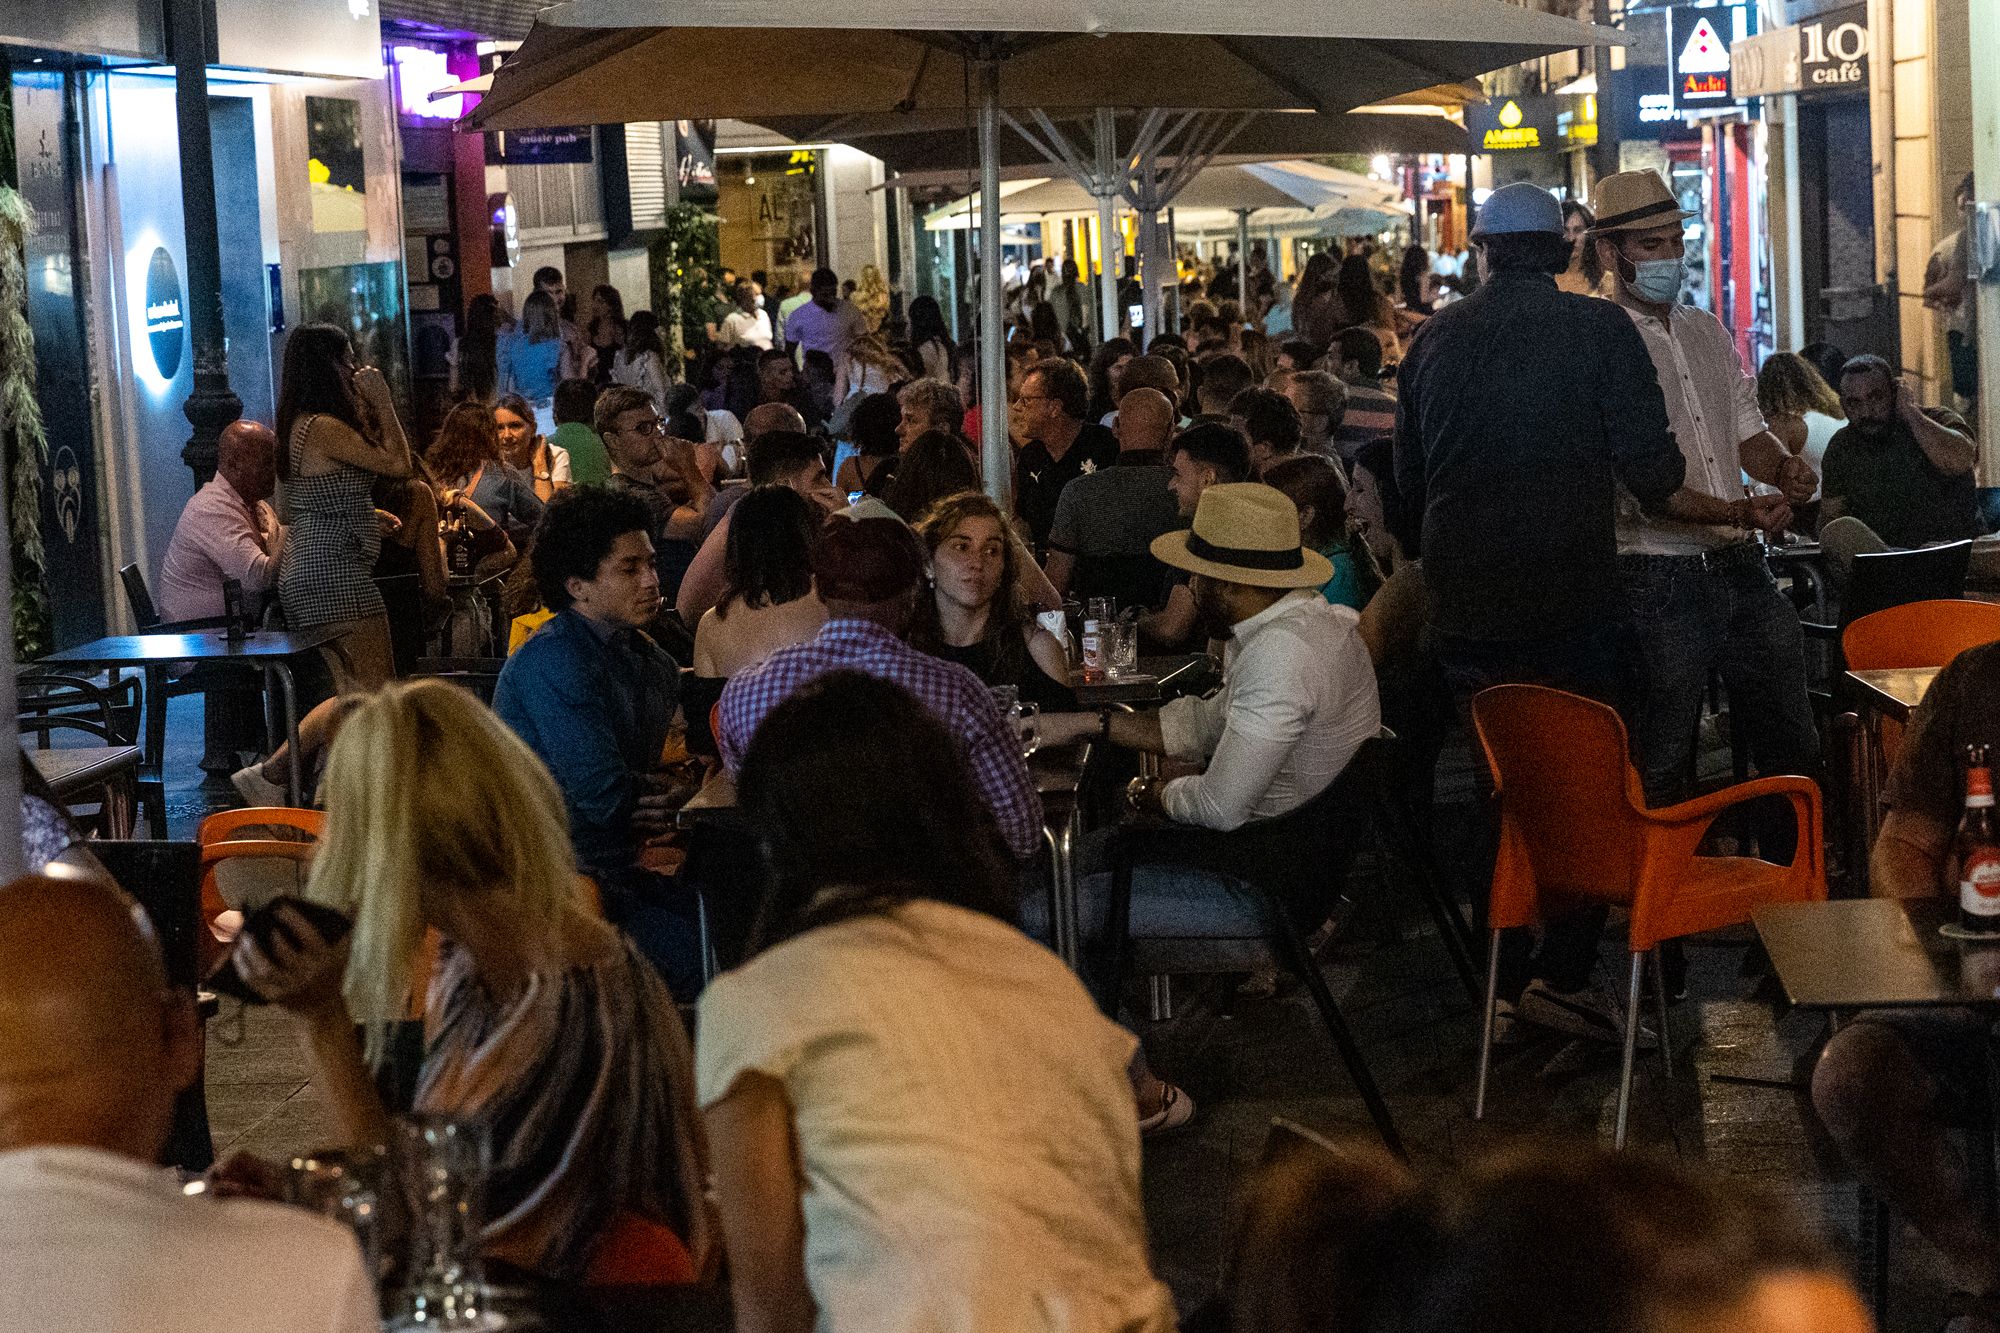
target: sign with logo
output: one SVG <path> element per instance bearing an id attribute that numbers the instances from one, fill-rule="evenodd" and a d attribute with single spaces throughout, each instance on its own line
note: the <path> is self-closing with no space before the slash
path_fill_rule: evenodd
<path id="1" fill-rule="evenodd" d="M 1662 66 L 1629 66 L 1609 72 L 1606 115 L 1610 118 L 1612 137 L 1622 142 L 1652 141 L 1677 142 L 1700 138 L 1699 131 L 1674 104 L 1670 73 Z"/>
<path id="2" fill-rule="evenodd" d="M 165 246 L 154 248 L 148 264 L 144 289 L 143 328 L 155 366 L 162 380 L 173 381 L 180 367 L 186 338 L 182 288 L 174 261 Z"/>
<path id="3" fill-rule="evenodd" d="M 1716 17 L 1728 22 L 1734 12 L 1729 9 L 1701 11 L 1673 9 L 1668 11 L 1669 54 L 1674 104 L 1679 109 L 1724 106 L 1734 101 L 1730 80 L 1731 63 L 1729 46 L 1716 26 Z"/>
<path id="4" fill-rule="evenodd" d="M 681 202 L 712 204 L 718 199 L 715 152 L 716 130 L 714 120 L 678 120 L 673 123 L 676 164 L 676 176 Z"/>
<path id="5" fill-rule="evenodd" d="M 1829 12 L 1806 23 L 1765 32 L 1732 45 L 1732 79 L 1739 97 L 1795 94 L 1806 96 L 1865 94 L 1870 84 L 1869 64 L 1872 42 L 1865 2 Z"/>
<path id="6" fill-rule="evenodd" d="M 586 125 L 495 132 L 487 136 L 487 162 L 491 165 L 587 164 L 593 160 L 594 128 Z"/>
<path id="7" fill-rule="evenodd" d="M 1568 145 L 1560 143 L 1557 131 L 1557 99 L 1549 96 L 1501 97 L 1484 104 L 1464 108 L 1473 152 L 1492 153 L 1556 148 Z"/>

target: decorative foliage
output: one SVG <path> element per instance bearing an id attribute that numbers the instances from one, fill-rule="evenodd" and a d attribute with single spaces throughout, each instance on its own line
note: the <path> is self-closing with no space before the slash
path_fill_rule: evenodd
<path id="1" fill-rule="evenodd" d="M 667 210 L 664 230 L 648 249 L 653 308 L 661 321 L 663 338 L 669 341 L 669 369 L 679 368 L 689 350 L 706 342 L 706 326 L 720 317 L 723 305 L 716 286 L 720 269 L 718 215 L 694 204 L 681 203 Z"/>
<path id="2" fill-rule="evenodd" d="M 11 539 L 13 584 L 12 615 L 17 660 L 32 660 L 50 648 L 50 609 L 41 526 L 43 480 L 47 461 L 47 443 L 36 391 L 36 363 L 33 334 L 26 317 L 25 241 L 31 226 L 29 205 L 13 188 L 0 183 L 0 443 L 4 443 L 5 473 L 3 481 Z"/>

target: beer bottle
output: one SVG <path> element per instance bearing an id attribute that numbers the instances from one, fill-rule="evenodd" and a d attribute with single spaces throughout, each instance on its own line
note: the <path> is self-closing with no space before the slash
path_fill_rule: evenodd
<path id="1" fill-rule="evenodd" d="M 2000 936 L 2000 835 L 1996 835 L 1993 787 L 1986 746 L 1974 743 L 1967 747 L 1967 775 L 1964 813 L 1955 838 L 1955 850 L 1960 866 L 1960 926 L 1969 933 Z"/>

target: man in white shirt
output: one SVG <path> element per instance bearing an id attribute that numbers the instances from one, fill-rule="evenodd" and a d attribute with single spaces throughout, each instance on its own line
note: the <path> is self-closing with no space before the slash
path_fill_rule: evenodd
<path id="1" fill-rule="evenodd" d="M 758 295 L 753 284 L 746 281 L 736 284 L 731 294 L 736 306 L 725 315 L 719 326 L 709 325 L 709 333 L 712 340 L 720 347 L 751 346 L 761 351 L 769 351 L 774 343 L 770 317 L 758 305 Z"/>
<path id="2" fill-rule="evenodd" d="M 1631 318 L 1654 363 L 1674 435 L 1687 465 L 1685 483 L 1655 515 L 1621 492 L 1617 526 L 1620 574 L 1644 673 L 1635 740 L 1648 803 L 1660 807 L 1691 796 L 1692 758 L 1702 703 L 1712 672 L 1720 671 L 1729 694 L 1732 724 L 1741 727 L 1760 773 L 1818 774 L 1819 744 L 1805 686 L 1803 638 L 1795 608 L 1776 590 L 1756 534 L 1781 532 L 1791 519 L 1790 504 L 1809 500 L 1818 482 L 1809 464 L 1790 454 L 1768 429 L 1728 331 L 1708 312 L 1678 303 L 1684 269 L 1684 212 L 1656 172 L 1642 171 L 1611 175 L 1599 183 L 1594 243 L 1614 286 L 1614 298 Z M 1768 859 L 1789 860 L 1789 838 L 1775 829 L 1761 848 Z M 1780 494 L 1750 497 L 1743 475 L 1777 488 Z"/>
<path id="3" fill-rule="evenodd" d="M 820 268 L 812 274 L 809 287 L 810 299 L 786 316 L 783 331 L 786 342 L 793 347 L 803 368 L 803 352 L 823 351 L 831 358 L 834 368 L 833 400 L 837 403 L 846 398 L 850 366 L 850 349 L 855 340 L 869 333 L 866 319 L 854 304 L 840 295 L 839 279 L 832 269 Z"/>
<path id="4" fill-rule="evenodd" d="M 169 622 L 221 616 L 225 613 L 223 583 L 232 579 L 239 583 L 253 612 L 275 580 L 285 534 L 269 502 L 274 492 L 276 443 L 272 430 L 259 422 L 244 420 L 229 424 L 219 437 L 216 475 L 196 492 L 183 511 L 161 563 L 158 610 Z"/>
<path id="5" fill-rule="evenodd" d="M 200 1034 L 192 994 L 169 987 L 156 944 L 137 905 L 115 888 L 93 880 L 24 878 L 0 892 L 0 1100 L 0 1329 L 92 1333 L 260 1333 L 271 1330 L 377 1333 L 376 1297 L 353 1234 L 330 1220 L 279 1204 L 185 1193 L 175 1174 L 153 1164 L 168 1135 L 176 1094 L 200 1075 Z"/>

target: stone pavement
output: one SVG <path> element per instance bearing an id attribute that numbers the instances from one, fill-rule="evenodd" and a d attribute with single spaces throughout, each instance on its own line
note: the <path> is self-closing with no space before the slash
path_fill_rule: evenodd
<path id="1" fill-rule="evenodd" d="M 1498 1053 L 1485 1124 L 1470 1119 L 1478 1017 L 1418 905 L 1391 901 L 1365 868 L 1350 888 L 1355 907 L 1328 953 L 1328 974 L 1420 1169 L 1443 1169 L 1517 1136 L 1612 1136 L 1618 1053 L 1542 1033 Z M 1216 1290 L 1240 1183 L 1259 1155 L 1272 1117 L 1282 1116 L 1329 1134 L 1373 1135 L 1368 1119 L 1307 999 L 1292 986 L 1261 999 L 1238 995 L 1235 977 L 1177 979 L 1172 1019 L 1154 1024 L 1140 1007 L 1130 1016 L 1161 1073 L 1188 1088 L 1200 1108 L 1194 1123 L 1146 1144 L 1144 1190 L 1156 1264 L 1185 1311 Z M 1674 1008 L 1675 1078 L 1664 1078 L 1657 1057 L 1640 1053 L 1633 1108 L 1632 1141 L 1759 1180 L 1786 1195 L 1844 1244 L 1851 1244 L 1858 1218 L 1856 1193 L 1792 1085 L 1809 1068 L 1824 1026 L 1809 1014 L 1778 1015 L 1748 929 L 1703 939 L 1689 948 L 1691 999 Z M 207 1085 L 217 1152 L 242 1149 L 282 1158 L 323 1141 L 328 1125 L 285 1019 L 228 1002 L 209 1032 Z M 1903 1231 L 1895 1245 L 1891 1331 L 1938 1328 L 1943 1286 L 1924 1243 Z M 202 814 L 235 804 L 231 793 L 187 781 L 169 788 L 169 822 L 175 836 L 191 836 Z M 193 774 L 200 716 L 191 699 L 174 701 L 169 773 Z M 1448 756 L 1439 783 L 1443 827 L 1465 816 L 1470 790 L 1463 750 Z M 1623 975 L 1622 940 L 1607 941 L 1604 978 Z"/>

